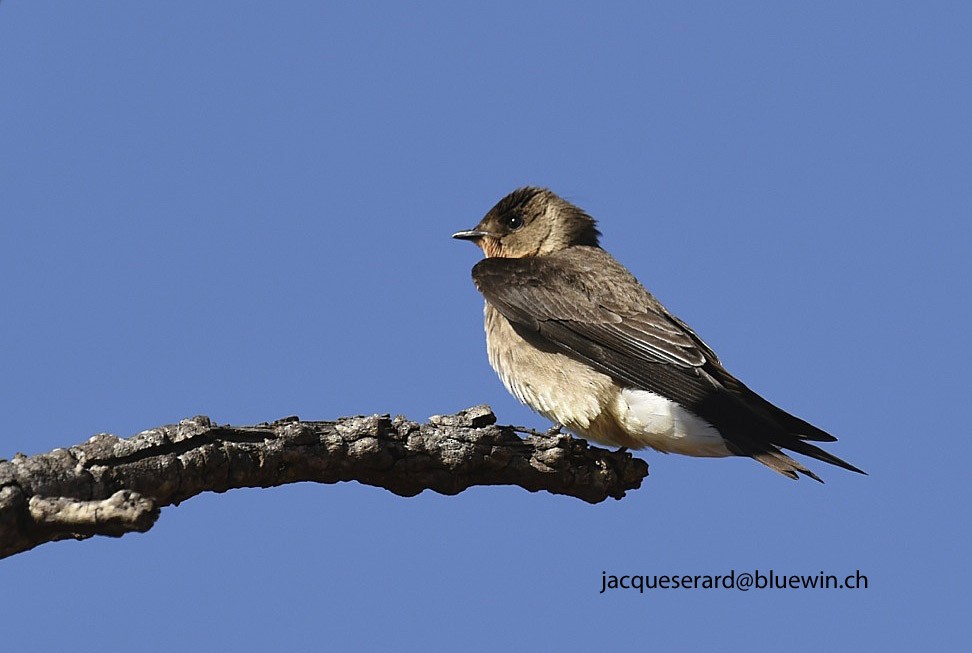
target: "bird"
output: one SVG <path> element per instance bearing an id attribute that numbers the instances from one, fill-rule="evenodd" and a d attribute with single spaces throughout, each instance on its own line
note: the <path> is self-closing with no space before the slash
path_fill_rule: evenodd
<path id="1" fill-rule="evenodd" d="M 457 232 L 452 238 L 473 242 L 485 255 L 472 269 L 473 283 L 485 298 L 484 319 L 488 361 L 510 393 L 554 424 L 586 439 L 623 449 L 645 449 L 701 457 L 747 456 L 792 479 L 804 476 L 823 482 L 813 471 L 783 451 L 795 452 L 863 475 L 864 471 L 811 443 L 835 442 L 836 437 L 770 403 L 729 373 L 709 346 L 683 321 L 668 310 L 621 264 L 601 247 L 597 222 L 583 210 L 544 187 L 525 186 L 510 193 L 493 206 L 474 228 Z"/>

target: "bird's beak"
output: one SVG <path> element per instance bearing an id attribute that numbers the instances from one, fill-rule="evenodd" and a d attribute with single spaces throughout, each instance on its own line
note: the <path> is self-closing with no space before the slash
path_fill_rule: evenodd
<path id="1" fill-rule="evenodd" d="M 456 232 L 451 236 L 455 239 L 472 240 L 474 241 L 486 236 L 491 235 L 487 232 L 473 229 L 475 230 L 467 230 Z"/>

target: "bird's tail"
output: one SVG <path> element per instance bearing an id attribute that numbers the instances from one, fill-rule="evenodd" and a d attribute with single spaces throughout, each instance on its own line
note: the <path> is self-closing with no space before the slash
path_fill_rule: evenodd
<path id="1" fill-rule="evenodd" d="M 822 483 L 822 479 L 802 464 L 787 455 L 775 446 L 764 451 L 751 453 L 751 457 L 774 470 L 792 479 L 798 479 L 801 474 Z M 864 471 L 838 457 L 794 436 L 785 443 L 779 443 L 779 446 L 796 452 L 843 468 L 854 472 L 866 475 Z"/>
<path id="2" fill-rule="evenodd" d="M 864 471 L 836 456 L 824 450 L 801 439 L 795 439 L 781 446 L 796 452 L 843 468 L 853 472 L 866 475 Z"/>
<path id="3" fill-rule="evenodd" d="M 800 463 L 783 453 L 782 448 L 858 473 L 867 475 L 864 471 L 807 441 L 835 442 L 837 438 L 823 430 L 789 413 L 766 400 L 723 370 L 720 370 L 722 384 L 733 390 L 748 410 L 763 417 L 762 427 L 756 427 L 762 437 L 755 438 L 743 436 L 739 442 L 750 445 L 742 448 L 741 454 L 750 456 L 778 472 L 794 479 L 801 474 L 822 482 L 820 478 Z"/>
<path id="4" fill-rule="evenodd" d="M 761 452 L 750 454 L 752 458 L 783 475 L 795 480 L 799 478 L 800 473 L 819 482 L 823 483 L 822 479 L 799 462 L 791 458 L 778 449 L 773 449 Z"/>

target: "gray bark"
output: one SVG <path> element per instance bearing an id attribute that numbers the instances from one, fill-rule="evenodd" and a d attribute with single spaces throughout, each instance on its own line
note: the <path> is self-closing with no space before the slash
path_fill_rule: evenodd
<path id="1" fill-rule="evenodd" d="M 452 496 L 474 485 L 516 485 L 533 492 L 542 490 L 597 503 L 609 497 L 621 499 L 628 490 L 637 489 L 648 472 L 648 464 L 626 452 L 610 452 L 566 435 L 531 435 L 523 439 L 516 434 L 524 430 L 494 425 L 496 419 L 488 406 L 477 406 L 449 416 L 432 416 L 426 425 L 384 415 L 339 418 L 332 422 L 306 422 L 293 417 L 253 426 L 219 426 L 203 415 L 149 430 L 126 439 L 106 434 L 96 435 L 83 444 L 29 457 L 19 454 L 9 461 L 0 460 L 0 558 L 24 551 L 46 542 L 148 531 L 164 506 L 174 505 L 203 492 L 246 487 L 269 487 L 301 481 L 328 483 L 353 480 L 386 489 L 401 496 L 413 496 L 427 489 Z"/>

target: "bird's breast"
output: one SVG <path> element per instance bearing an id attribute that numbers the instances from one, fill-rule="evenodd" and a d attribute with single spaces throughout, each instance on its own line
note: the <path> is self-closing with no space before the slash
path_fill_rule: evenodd
<path id="1" fill-rule="evenodd" d="M 485 307 L 485 326 L 488 358 L 490 364 L 508 390 L 521 401 L 554 422 L 560 423 L 581 435 L 588 436 L 590 427 L 603 411 L 603 404 L 619 391 L 611 378 L 560 352 L 538 334 L 531 334 L 524 329 L 517 329 L 497 310 L 487 303 Z"/>

